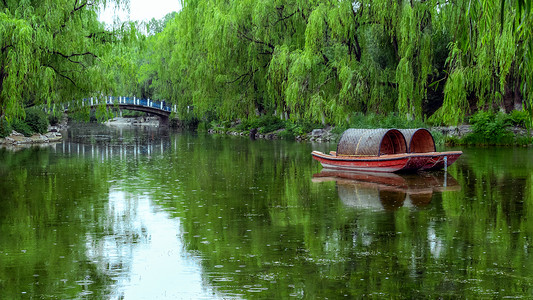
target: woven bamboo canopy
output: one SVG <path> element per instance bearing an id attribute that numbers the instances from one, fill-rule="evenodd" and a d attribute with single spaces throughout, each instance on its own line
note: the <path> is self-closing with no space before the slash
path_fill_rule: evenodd
<path id="1" fill-rule="evenodd" d="M 435 143 L 433 138 L 430 132 L 426 129 L 421 128 L 419 129 L 399 129 L 404 136 L 407 142 L 408 149 L 406 150 L 410 153 L 418 153 L 435 152 L 436 150 Z"/>
<path id="2" fill-rule="evenodd" d="M 342 135 L 337 146 L 337 155 L 373 156 L 377 156 L 389 154 L 395 154 L 406 153 L 407 149 L 407 144 L 403 135 L 399 130 L 393 129 L 347 129 Z"/>

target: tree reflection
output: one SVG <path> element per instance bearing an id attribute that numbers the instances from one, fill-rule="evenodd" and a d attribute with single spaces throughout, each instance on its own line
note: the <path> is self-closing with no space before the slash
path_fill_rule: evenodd
<path id="1" fill-rule="evenodd" d="M 95 297 L 118 297 L 151 292 L 148 283 L 171 293 L 177 289 L 168 288 L 186 280 L 190 285 L 181 289 L 194 296 L 242 298 L 313 298 L 404 297 L 425 298 L 454 297 L 517 297 L 530 295 L 533 265 L 530 252 L 533 233 L 533 163 L 530 149 L 464 149 L 465 155 L 451 167 L 448 173 L 392 176 L 379 179 L 337 175 L 315 176 L 322 169 L 310 157 L 311 145 L 280 141 L 252 141 L 212 136 L 181 134 L 163 141 L 163 150 L 129 152 L 120 156 L 119 142 L 93 143 L 99 155 L 80 155 L 74 142 L 68 150 L 30 150 L 11 154 L 2 151 L 0 167 L 0 188 L 8 196 L 0 202 L 0 284 L 8 296 L 18 297 L 23 290 L 32 295 L 51 295 L 64 298 L 77 298 L 92 292 Z M 135 144 L 141 148 L 147 145 L 161 145 L 158 140 Z"/>

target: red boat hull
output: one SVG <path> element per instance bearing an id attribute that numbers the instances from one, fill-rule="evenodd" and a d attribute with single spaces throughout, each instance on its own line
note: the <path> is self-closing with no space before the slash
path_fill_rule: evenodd
<path id="1" fill-rule="evenodd" d="M 461 151 L 438 152 L 420 153 L 409 153 L 388 155 L 376 156 L 344 156 L 330 155 L 317 151 L 312 151 L 313 158 L 321 163 L 324 168 L 338 170 L 377 172 L 393 172 L 404 171 L 433 170 L 442 169 L 445 165 L 448 166 L 457 160 L 462 153 Z"/>
<path id="2" fill-rule="evenodd" d="M 426 164 L 420 169 L 422 170 L 436 170 L 449 166 L 455 162 L 462 154 L 462 151 L 450 151 L 448 152 L 436 152 L 432 153 L 431 157 L 427 160 Z"/>
<path id="3" fill-rule="evenodd" d="M 312 153 L 313 158 L 321 163 L 324 168 L 339 170 L 359 171 L 376 172 L 396 172 L 401 170 L 406 167 L 410 159 L 407 154 L 401 154 L 378 156 L 366 156 L 362 157 L 329 155 L 314 150 Z"/>

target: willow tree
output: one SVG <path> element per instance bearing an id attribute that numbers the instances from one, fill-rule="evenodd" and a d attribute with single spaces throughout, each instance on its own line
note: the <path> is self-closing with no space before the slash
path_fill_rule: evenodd
<path id="1" fill-rule="evenodd" d="M 453 5 L 441 5 L 443 22 L 449 26 L 454 26 L 454 38 L 449 46 L 450 52 L 447 62 L 447 70 L 449 75 L 446 82 L 443 105 L 432 118 L 452 125 L 462 122 L 467 115 L 478 109 L 492 109 L 496 107 L 513 106 L 519 106 L 523 104 L 525 108 L 532 112 L 531 65 L 532 53 L 532 21 L 528 11 L 518 7 L 523 3 L 531 1 L 505 1 L 500 2 L 486 1 L 458 1 Z"/>
<path id="2" fill-rule="evenodd" d="M 110 88 L 101 67 L 98 62 L 101 55 L 110 49 L 111 43 L 117 40 L 117 36 L 112 32 L 107 31 L 97 18 L 97 10 L 109 0 L 88 1 L 84 0 L 41 0 L 37 1 L 25 0 L 21 1 L 3 0 L 0 4 L 0 116 L 10 119 L 24 116 L 24 107 L 41 104 L 48 104 L 75 99 L 106 91 Z M 127 1 L 117 0 L 115 2 L 121 5 Z"/>
<path id="3" fill-rule="evenodd" d="M 384 113 L 399 110 L 421 119 L 421 107 L 427 85 L 427 77 L 431 70 L 431 31 L 426 28 L 430 22 L 417 26 L 420 19 L 428 19 L 428 5 L 412 4 L 395 5 L 388 9 L 388 1 L 372 1 L 368 4 L 348 1 L 294 1 L 186 1 L 174 22 L 161 33 L 161 53 L 171 53 L 170 71 L 183 75 L 178 77 L 162 76 L 168 68 L 160 70 L 159 78 L 165 77 L 167 82 L 155 84 L 164 89 L 171 81 L 173 86 L 184 87 L 170 93 L 175 102 L 193 104 L 199 113 L 211 112 L 223 118 L 247 117 L 256 113 L 275 113 L 284 117 L 332 123 L 344 122 L 354 111 L 375 111 Z"/>
<path id="4" fill-rule="evenodd" d="M 436 0 L 418 1 L 387 0 L 349 1 L 276 0 L 252 1 L 187 0 L 182 3 L 183 8 L 162 31 L 149 40 L 154 53 L 146 70 L 155 94 L 176 103 L 184 116 L 186 106 L 193 105 L 198 117 L 223 119 L 252 118 L 257 114 L 274 114 L 281 117 L 333 124 L 345 123 L 354 112 L 396 113 L 405 118 L 422 119 L 430 117 L 436 123 L 458 123 L 475 110 L 503 106 L 511 99 L 518 104 L 525 98 L 525 107 L 531 110 L 532 64 L 531 20 L 528 11 L 529 0 L 504 0 L 496 2 L 477 0 L 461 0 L 446 2 Z"/>

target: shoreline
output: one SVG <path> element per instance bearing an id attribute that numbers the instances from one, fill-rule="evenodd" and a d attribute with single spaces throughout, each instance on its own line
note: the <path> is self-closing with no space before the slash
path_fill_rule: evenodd
<path id="1" fill-rule="evenodd" d="M 279 134 L 286 129 L 279 129 L 275 131 L 267 133 L 259 133 L 257 128 L 246 131 L 240 131 L 234 128 L 230 128 L 216 129 L 212 128 L 207 130 L 207 133 L 212 134 L 219 134 L 237 136 L 246 136 L 252 139 L 268 139 L 266 140 L 282 139 Z M 308 133 L 294 137 L 294 140 L 298 141 L 321 142 L 333 142 L 339 139 L 341 134 L 335 133 L 333 131 L 335 127 L 327 126 L 324 128 L 315 129 Z M 432 132 L 439 132 L 444 138 L 459 139 L 464 138 L 473 132 L 472 125 L 460 125 L 458 126 L 442 126 L 428 127 L 427 129 Z M 518 127 L 509 127 L 507 130 L 516 136 L 528 136 L 528 130 Z M 533 130 L 530 135 L 533 137 Z"/>
<path id="2" fill-rule="evenodd" d="M 58 131 L 50 131 L 45 134 L 34 134 L 28 138 L 22 134 L 15 131 L 13 131 L 10 135 L 4 138 L 0 138 L 0 145 L 11 146 L 21 146 L 41 144 L 47 144 L 62 141 L 62 134 Z"/>
<path id="3" fill-rule="evenodd" d="M 59 142 L 63 139 L 60 130 L 66 130 L 69 126 L 64 122 L 56 126 L 49 126 L 47 134 L 37 134 L 27 137 L 13 130 L 11 134 L 4 138 L 0 138 L 0 146 L 13 146 L 17 147 L 46 144 Z M 230 128 L 211 128 L 207 130 L 207 134 L 215 134 L 237 136 L 247 137 L 253 139 L 275 140 L 284 138 L 280 133 L 284 131 L 284 128 L 266 133 L 259 133 L 257 127 L 248 131 L 242 131 L 232 127 Z M 295 136 L 292 139 L 296 141 L 302 141 L 322 143 L 323 142 L 334 142 L 340 138 L 340 134 L 334 132 L 335 127 L 329 126 L 322 128 L 314 129 L 306 134 Z M 157 117 L 142 117 L 130 118 L 118 117 L 102 123 L 107 126 L 117 127 L 128 126 L 141 126 L 160 127 L 159 120 Z M 472 125 L 460 125 L 458 126 L 447 126 L 429 127 L 428 130 L 440 133 L 445 138 L 463 138 L 472 133 Z M 527 136 L 529 132 L 525 129 L 516 127 L 510 127 L 506 130 L 517 136 Z M 533 131 L 530 135 L 533 136 Z"/>

